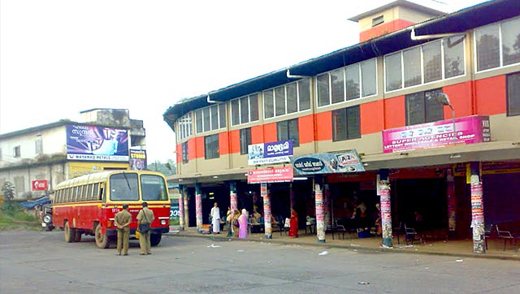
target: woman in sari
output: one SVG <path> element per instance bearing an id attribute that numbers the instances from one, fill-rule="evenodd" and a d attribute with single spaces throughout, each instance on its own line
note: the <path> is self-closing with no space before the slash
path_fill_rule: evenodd
<path id="1" fill-rule="evenodd" d="M 240 213 L 238 209 L 234 209 L 232 216 L 232 219 L 233 233 L 235 237 L 238 237 L 239 229 L 238 222 L 239 216 L 240 218 Z"/>
<path id="2" fill-rule="evenodd" d="M 298 216 L 297 212 L 293 209 L 291 212 L 290 224 L 289 233 L 289 237 L 298 237 Z"/>
<path id="3" fill-rule="evenodd" d="M 247 239 L 248 229 L 248 217 L 246 209 L 242 209 L 242 213 L 238 219 L 239 227 L 239 238 L 245 239 L 246 237 Z"/>

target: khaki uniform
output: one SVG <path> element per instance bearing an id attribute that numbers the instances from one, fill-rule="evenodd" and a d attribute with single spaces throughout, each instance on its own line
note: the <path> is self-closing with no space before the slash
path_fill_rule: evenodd
<path id="1" fill-rule="evenodd" d="M 120 255 L 122 250 L 125 255 L 129 254 L 128 253 L 129 245 L 129 238 L 130 230 L 129 225 L 126 225 L 125 227 L 121 229 L 117 228 L 117 250 Z M 132 217 L 131 213 L 130 213 L 126 210 L 122 210 L 115 215 L 115 220 L 117 224 L 122 225 L 129 223 L 131 221 Z"/>
<path id="2" fill-rule="evenodd" d="M 141 252 L 141 254 L 151 254 L 151 252 L 150 231 L 149 231 L 145 233 L 138 232 L 140 233 L 139 240 Z M 149 207 L 144 207 L 138 214 L 137 216 L 138 224 L 149 223 L 151 224 L 155 217 L 153 211 L 149 209 L 147 208 Z"/>

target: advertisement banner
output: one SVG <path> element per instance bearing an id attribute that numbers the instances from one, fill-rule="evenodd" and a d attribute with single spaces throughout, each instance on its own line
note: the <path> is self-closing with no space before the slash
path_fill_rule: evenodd
<path id="1" fill-rule="evenodd" d="M 67 147 L 67 159 L 71 160 L 92 161 L 124 161 L 128 162 L 129 158 L 128 143 L 128 131 L 124 129 L 120 129 L 98 126 L 76 125 L 66 125 Z"/>
<path id="2" fill-rule="evenodd" d="M 254 144 L 248 146 L 248 164 L 251 165 L 272 164 L 275 163 L 290 162 L 289 156 L 293 154 L 293 140 L 287 140 L 285 141 L 280 141 L 268 143 Z"/>
<path id="3" fill-rule="evenodd" d="M 298 175 L 318 174 L 341 173 L 346 173 L 361 172 L 366 171 L 356 150 L 351 150 L 341 153 L 321 153 L 292 157 L 291 162 Z"/>
<path id="4" fill-rule="evenodd" d="M 138 150 L 130 149 L 130 158 L 129 162 L 131 171 L 132 170 L 146 170 L 147 168 L 147 161 L 146 150 Z"/>
<path id="5" fill-rule="evenodd" d="M 261 169 L 257 169 L 248 171 L 247 176 L 248 184 L 267 183 L 293 182 L 293 167 L 277 167 L 275 168 Z"/>
<path id="6" fill-rule="evenodd" d="M 491 138 L 490 129 L 490 122 L 488 116 L 472 116 L 468 117 L 455 119 L 455 128 L 456 136 L 454 136 L 454 127 L 453 120 L 446 120 L 392 129 L 383 130 L 383 149 L 385 153 L 399 152 L 409 150 L 443 147 L 456 144 L 469 144 L 485 142 L 489 142 Z"/>
<path id="7" fill-rule="evenodd" d="M 32 190 L 33 191 L 43 191 L 48 190 L 48 181 L 46 180 L 33 180 L 31 184 Z"/>

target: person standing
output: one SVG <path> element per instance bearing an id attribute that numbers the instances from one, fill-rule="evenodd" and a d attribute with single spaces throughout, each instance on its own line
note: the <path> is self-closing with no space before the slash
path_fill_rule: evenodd
<path id="1" fill-rule="evenodd" d="M 248 234 L 248 214 L 246 209 L 242 209 L 242 213 L 238 219 L 239 227 L 239 238 L 243 239 L 247 238 Z"/>
<path id="2" fill-rule="evenodd" d="M 114 218 L 114 222 L 117 228 L 117 250 L 119 256 L 123 251 L 123 255 L 128 255 L 129 243 L 129 238 L 130 230 L 129 226 L 132 220 L 132 215 L 128 211 L 128 204 L 123 204 L 123 209 L 116 214 Z"/>
<path id="3" fill-rule="evenodd" d="M 150 229 L 144 233 L 141 229 L 141 224 L 146 224 L 150 225 L 155 217 L 153 211 L 148 208 L 147 202 L 142 202 L 142 209 L 137 216 L 139 232 L 140 235 L 139 240 L 141 252 L 141 255 L 151 254 Z"/>
<path id="4" fill-rule="evenodd" d="M 289 230 L 289 237 L 298 237 L 298 216 L 297 212 L 293 209 L 291 211 L 290 225 Z"/>
<path id="5" fill-rule="evenodd" d="M 213 233 L 219 234 L 220 232 L 220 210 L 216 201 L 214 204 L 214 206 L 211 210 L 210 214 L 212 219 L 213 231 Z"/>

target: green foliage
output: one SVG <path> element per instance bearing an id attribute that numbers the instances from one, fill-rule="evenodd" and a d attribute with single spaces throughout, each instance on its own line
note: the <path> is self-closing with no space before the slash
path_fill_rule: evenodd
<path id="1" fill-rule="evenodd" d="M 6 181 L 2 187 L 2 192 L 6 198 L 6 199 L 10 200 L 14 198 L 15 191 L 15 187 L 11 182 L 7 181 Z"/>
<path id="2" fill-rule="evenodd" d="M 165 163 L 155 162 L 148 162 L 148 170 L 160 172 L 167 176 L 176 174 L 176 165 L 174 161 L 173 160 L 169 160 Z"/>
<path id="3" fill-rule="evenodd" d="M 38 218 L 24 212 L 24 208 L 17 203 L 7 204 L 1 207 L 0 208 L 0 231 L 13 230 L 40 230 L 41 228 L 40 220 Z"/>

